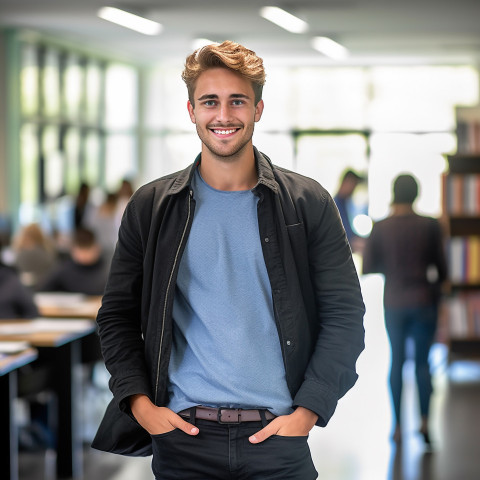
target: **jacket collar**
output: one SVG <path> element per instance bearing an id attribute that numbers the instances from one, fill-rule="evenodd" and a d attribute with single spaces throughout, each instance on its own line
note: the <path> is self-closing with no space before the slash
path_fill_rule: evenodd
<path id="1" fill-rule="evenodd" d="M 201 154 L 198 154 L 193 164 L 181 171 L 177 174 L 174 182 L 170 188 L 167 193 L 173 195 L 178 193 L 190 185 L 193 174 L 201 159 Z"/>
<path id="2" fill-rule="evenodd" d="M 264 154 L 258 151 L 256 147 L 254 147 L 254 152 L 258 175 L 258 184 L 253 188 L 257 188 L 261 184 L 271 189 L 274 193 L 278 193 L 278 184 L 274 177 L 273 168 L 274 168 L 269 158 Z M 173 195 L 178 193 L 191 184 L 192 177 L 194 172 L 201 160 L 201 153 L 196 158 L 193 164 L 178 173 L 174 182 L 167 193 Z"/>
<path id="3" fill-rule="evenodd" d="M 274 193 L 278 193 L 279 186 L 275 178 L 273 170 L 274 168 L 269 157 L 264 154 L 260 152 L 254 147 L 254 151 L 255 157 L 258 173 L 258 182 L 257 186 L 262 184 L 271 189 Z"/>

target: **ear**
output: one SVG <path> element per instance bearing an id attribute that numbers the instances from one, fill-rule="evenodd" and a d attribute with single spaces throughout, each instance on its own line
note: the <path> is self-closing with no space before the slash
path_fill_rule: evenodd
<path id="1" fill-rule="evenodd" d="M 263 100 L 260 100 L 257 104 L 255 108 L 255 114 L 254 121 L 257 122 L 260 120 L 263 112 L 264 107 L 264 103 Z"/>
<path id="2" fill-rule="evenodd" d="M 190 118 L 193 124 L 194 123 L 195 125 L 196 121 L 194 112 L 194 108 L 190 101 L 188 101 L 187 104 L 187 106 Z"/>

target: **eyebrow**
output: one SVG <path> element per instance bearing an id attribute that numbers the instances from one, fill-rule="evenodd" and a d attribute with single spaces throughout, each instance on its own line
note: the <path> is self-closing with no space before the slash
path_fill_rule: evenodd
<path id="1" fill-rule="evenodd" d="M 214 99 L 218 99 L 218 95 L 216 94 L 206 94 L 204 95 L 203 95 L 196 100 L 201 101 Z M 248 99 L 251 98 L 247 95 L 245 94 L 241 94 L 237 93 L 239 94 L 232 94 L 231 93 L 230 98 L 234 98 L 236 99 L 240 98 L 244 99 Z"/>

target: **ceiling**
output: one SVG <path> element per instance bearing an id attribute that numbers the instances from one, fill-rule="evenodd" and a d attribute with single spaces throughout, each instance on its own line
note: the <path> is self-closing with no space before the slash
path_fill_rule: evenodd
<path id="1" fill-rule="evenodd" d="M 99 0 L 0 0 L 0 26 L 24 27 L 108 54 L 113 54 L 144 62 L 183 60 L 192 49 L 191 40 L 197 37 L 205 37 L 214 41 L 229 39 L 242 43 L 267 60 L 287 64 L 330 64 L 335 63 L 311 48 L 310 40 L 314 35 L 327 36 L 339 42 L 350 50 L 350 58 L 342 63 L 358 65 L 385 64 L 459 64 L 466 63 L 480 65 L 480 0 L 292 0 L 288 3 L 253 0 L 230 1 L 226 0 L 133 0 L 123 3 L 110 3 Z M 163 24 L 164 30 L 160 35 L 153 37 L 140 34 L 110 23 L 95 16 L 98 8 L 105 5 L 121 7 L 133 13 L 138 13 Z M 280 6 L 306 21 L 310 27 L 308 33 L 298 34 L 290 33 L 260 17 L 258 13 L 260 7 L 266 5 Z"/>

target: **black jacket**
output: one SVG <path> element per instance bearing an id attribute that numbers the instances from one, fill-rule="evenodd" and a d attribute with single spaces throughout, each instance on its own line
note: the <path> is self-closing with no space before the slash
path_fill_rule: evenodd
<path id="1" fill-rule="evenodd" d="M 84 293 L 82 294 L 96 296 L 103 295 L 108 275 L 108 262 L 106 258 L 101 257 L 92 264 L 82 264 L 75 261 L 71 258 L 67 258 L 50 272 L 43 282 L 37 287 L 37 291 Z"/>
<path id="2" fill-rule="evenodd" d="M 314 180 L 272 165 L 266 157 L 255 150 L 259 181 L 253 192 L 259 196 L 258 209 L 259 229 L 263 252 L 272 290 L 276 323 L 284 360 L 287 381 L 295 406 L 304 406 L 319 415 L 318 425 L 325 426 L 335 410 L 337 402 L 355 383 L 357 376 L 355 368 L 356 361 L 364 346 L 363 314 L 364 307 L 356 271 L 337 209 L 329 193 Z M 190 186 L 193 171 L 200 160 L 200 155 L 193 165 L 182 171 L 154 181 L 142 187 L 134 194 L 125 211 L 102 305 L 97 320 L 105 363 L 111 374 L 110 386 L 115 398 L 109 407 L 93 444 L 95 448 L 126 454 L 141 455 L 151 453 L 149 435 L 129 417 L 128 396 L 144 393 L 159 407 L 167 403 L 168 368 L 172 339 L 172 310 L 177 271 L 195 211 L 195 196 Z"/>
<path id="3" fill-rule="evenodd" d="M 0 263 L 0 319 L 27 318 L 39 317 L 39 313 L 32 293 L 21 281 L 16 271 L 9 267 Z"/>

